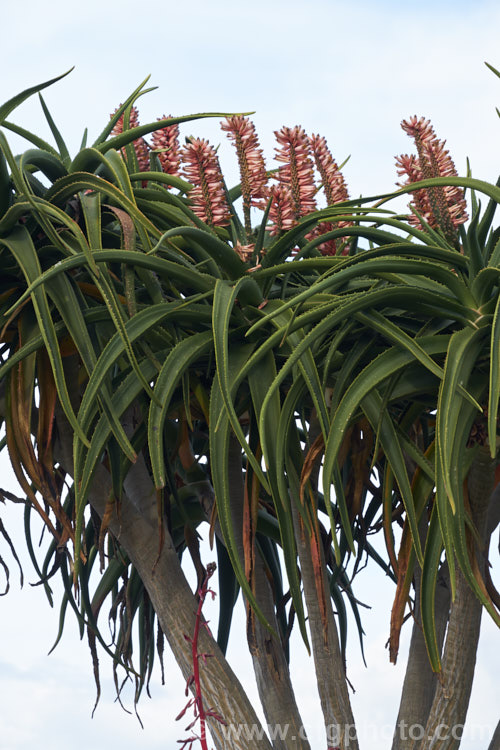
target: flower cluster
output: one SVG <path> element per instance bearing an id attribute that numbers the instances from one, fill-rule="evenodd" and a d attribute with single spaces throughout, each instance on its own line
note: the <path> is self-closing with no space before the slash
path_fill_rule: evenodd
<path id="1" fill-rule="evenodd" d="M 157 154 L 163 172 L 175 176 L 180 176 L 180 157 L 179 134 L 179 127 L 176 123 L 175 125 L 166 126 L 159 130 L 154 131 L 152 135 L 152 148 Z M 166 119 L 165 115 L 164 117 L 159 119 Z"/>
<path id="2" fill-rule="evenodd" d="M 310 145 L 316 166 L 321 177 L 322 183 L 328 206 L 331 206 L 349 199 L 347 187 L 343 176 L 327 145 L 325 138 L 314 133 L 309 139 Z"/>
<path id="3" fill-rule="evenodd" d="M 243 214 L 246 234 L 249 239 L 252 230 L 250 215 L 251 206 L 264 209 L 269 196 L 269 191 L 267 187 L 267 175 L 262 151 L 260 147 L 254 124 L 247 117 L 235 115 L 228 118 L 220 124 L 223 131 L 227 131 L 228 136 L 233 142 L 236 149 L 239 166 L 243 204 Z M 240 257 L 245 261 L 252 255 L 254 247 L 252 243 L 243 246 L 238 242 L 235 248 Z"/>
<path id="4" fill-rule="evenodd" d="M 312 159 L 311 158 L 309 141 L 305 132 L 299 125 L 292 128 L 284 127 L 279 131 L 274 132 L 279 145 L 276 149 L 276 160 L 283 163 L 276 176 L 281 185 L 286 187 L 290 194 L 293 212 L 295 220 L 315 210 L 316 206 L 315 196 L 316 192 Z"/>
<path id="5" fill-rule="evenodd" d="M 290 229 L 296 224 L 296 220 L 292 200 L 290 189 L 285 185 L 281 184 L 272 187 L 270 191 L 270 196 L 272 200 L 269 213 L 269 218 L 271 222 L 270 233 L 273 236 Z"/>
<path id="6" fill-rule="evenodd" d="M 254 252 L 255 247 L 255 243 L 251 243 L 243 245 L 238 240 L 234 246 L 234 249 L 240 258 L 244 262 L 248 262 L 251 258 Z"/>
<path id="7" fill-rule="evenodd" d="M 222 130 L 227 131 L 228 136 L 233 142 L 236 149 L 240 172 L 243 203 L 247 206 L 253 205 L 259 208 L 264 208 L 268 195 L 267 183 L 268 179 L 262 150 L 260 147 L 254 124 L 245 116 L 233 116 L 228 118 L 221 123 Z"/>
<path id="8" fill-rule="evenodd" d="M 396 157 L 396 165 L 399 177 L 406 176 L 406 182 L 397 184 L 402 187 L 423 179 L 457 176 L 457 172 L 448 150 L 445 149 L 445 142 L 438 139 L 429 120 L 414 116 L 401 122 L 401 127 L 414 140 L 417 151 L 417 157 L 406 154 Z M 434 228 L 440 227 L 447 238 L 456 245 L 457 239 L 457 228 L 468 220 L 464 192 L 460 187 L 448 185 L 415 191 L 412 206 L 428 225 Z M 413 215 L 408 219 L 412 225 L 421 228 L 421 223 L 417 216 Z"/>
<path id="9" fill-rule="evenodd" d="M 314 133 L 309 139 L 311 149 L 317 169 L 320 175 L 328 207 L 349 200 L 349 196 L 344 177 L 332 155 L 327 145 L 325 138 Z M 338 222 L 324 222 L 318 225 L 314 236 L 321 235 L 334 229 L 347 227 L 352 225 L 352 221 L 342 220 Z M 323 255 L 333 255 L 337 253 L 339 240 L 331 239 L 317 247 Z M 340 238 L 340 243 L 344 242 L 346 238 Z M 348 249 L 343 249 L 342 254 L 346 253 Z"/>
<path id="10" fill-rule="evenodd" d="M 235 115 L 222 120 L 221 127 L 235 146 L 239 165 L 246 241 L 242 238 L 233 241 L 234 250 L 246 263 L 252 258 L 255 246 L 250 217 L 251 206 L 264 210 L 269 202 L 269 235 L 275 236 L 291 229 L 300 219 L 316 209 L 316 186 L 314 176 L 314 165 L 318 171 L 328 206 L 346 201 L 349 197 L 343 175 L 328 149 L 325 139 L 317 134 L 308 137 L 301 126 L 284 127 L 274 133 L 277 139 L 276 160 L 282 164 L 273 177 L 278 183 L 269 188 L 264 157 L 253 122 L 245 116 Z M 181 150 L 179 143 L 179 125 L 168 125 L 153 132 L 150 147 L 143 137 L 132 141 L 140 171 L 149 170 L 149 150 L 156 152 L 163 173 L 182 176 L 193 185 L 188 194 L 193 212 L 203 221 L 213 227 L 228 226 L 232 217 L 216 151 L 205 139 L 191 138 Z M 305 239 L 310 240 L 332 230 L 349 226 L 349 221 L 321 222 Z M 317 246 L 324 255 L 337 253 L 344 237 L 327 240 Z M 136 128 L 139 124 L 137 107 L 131 107 L 128 128 Z M 123 132 L 124 121 L 123 114 L 112 129 L 113 136 Z M 121 150 L 126 159 L 125 149 Z"/>
<path id="11" fill-rule="evenodd" d="M 212 226 L 224 226 L 230 224 L 230 214 L 225 194 L 223 179 L 215 149 L 205 139 L 193 138 L 181 149 L 181 157 L 184 164 L 183 176 L 194 185 L 189 195 L 194 213 L 203 221 Z"/>
<path id="12" fill-rule="evenodd" d="M 149 171 L 149 146 L 143 137 L 133 141 L 133 145 L 138 164 L 139 171 Z M 139 114 L 136 107 L 132 106 L 129 119 L 129 130 L 139 126 Z M 111 132 L 112 135 L 118 135 L 122 133 L 124 128 L 124 116 L 122 114 L 113 128 Z M 126 160 L 126 154 L 125 149 L 122 149 L 122 154 Z M 118 111 L 116 110 L 111 116 L 112 116 Z"/>

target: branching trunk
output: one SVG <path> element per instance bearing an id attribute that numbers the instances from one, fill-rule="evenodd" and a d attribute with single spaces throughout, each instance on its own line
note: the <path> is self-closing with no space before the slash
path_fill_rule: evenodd
<path id="1" fill-rule="evenodd" d="M 126 477 L 125 492 L 121 503 L 119 519 L 115 513 L 110 523 L 110 528 L 125 550 L 144 583 L 166 638 L 185 679 L 189 678 L 193 670 L 191 646 L 185 637 L 193 635 L 195 624 L 196 600 L 190 589 L 168 531 L 165 528 L 165 543 L 158 562 L 158 533 L 153 486 L 141 456 Z M 199 639 L 199 652 L 211 654 L 201 670 L 201 684 L 205 706 L 214 708 L 226 721 L 226 727 L 210 719 L 209 724 L 216 750 L 273 750 L 256 714 L 244 690 L 215 641 L 201 627 Z M 90 497 L 91 504 L 102 517 L 111 486 L 109 473 L 101 466 L 96 473 Z M 56 449 L 59 460 L 68 473 L 72 474 L 72 459 L 71 454 L 72 434 L 64 417 L 59 413 L 58 427 L 59 437 Z M 184 693 L 180 690 L 180 710 Z M 238 740 L 235 733 L 243 729 Z M 134 494 L 133 501 L 128 493 Z"/>
<path id="2" fill-rule="evenodd" d="M 298 511 L 292 503 L 293 519 L 301 569 L 303 587 L 307 610 L 312 649 L 320 698 L 325 724 L 329 748 L 339 748 L 343 750 L 359 750 L 348 692 L 344 668 L 325 570 L 325 563 L 322 549 L 321 554 L 320 566 L 323 576 L 322 582 L 327 620 L 325 630 L 316 583 L 315 572 L 308 535 Z"/>
<path id="3" fill-rule="evenodd" d="M 340 649 L 336 624 L 334 617 L 326 571 L 326 566 L 322 546 L 318 551 L 317 565 L 321 571 L 322 582 L 317 581 L 309 536 L 297 509 L 292 500 L 292 513 L 294 529 L 301 569 L 302 582 L 306 604 L 313 656 L 321 705 L 327 737 L 327 749 L 358 750 L 358 740 L 348 693 L 344 664 Z M 309 434 L 309 445 L 313 446 L 321 431 L 320 424 L 314 409 L 311 415 Z M 312 467 L 309 479 L 312 489 L 317 491 L 320 468 L 320 464 L 317 460 Z M 323 588 L 322 596 L 318 593 Z"/>
<path id="4" fill-rule="evenodd" d="M 496 728 L 488 749 L 489 750 L 500 750 L 500 721 L 499 721 Z"/>
<path id="5" fill-rule="evenodd" d="M 158 617 L 165 636 L 186 680 L 191 675 L 193 668 L 190 642 L 186 642 L 185 635 L 191 636 L 194 630 L 196 602 L 183 573 L 178 557 L 168 533 L 159 561 L 155 566 L 158 546 L 158 530 L 156 525 L 150 523 L 132 509 L 130 501 L 125 501 L 122 505 L 120 520 L 114 519 L 112 526 L 113 531 L 125 549 L 142 579 Z M 241 685 L 215 642 L 205 630 L 200 629 L 200 653 L 211 653 L 211 658 L 206 660 L 201 671 L 202 694 L 206 706 L 215 708 L 228 724 L 241 725 L 258 728 L 260 723 Z M 223 728 L 218 722 L 210 721 L 210 729 L 218 750 L 229 750 L 234 748 L 234 738 L 225 739 Z M 240 737 L 238 744 L 241 748 L 270 750 L 271 745 L 265 736 L 261 739 Z M 102 501 L 93 496 L 92 503 L 99 512 L 103 511 Z M 144 493 L 147 498 L 149 488 L 145 486 Z"/>
<path id="6" fill-rule="evenodd" d="M 461 734 L 465 721 L 471 693 L 479 637 L 482 608 L 481 603 L 467 583 L 461 571 L 457 568 L 456 579 L 456 595 L 451 607 L 448 628 L 442 662 L 442 671 L 431 708 L 423 739 L 419 745 L 419 750 L 456 750 L 460 747 Z M 473 462 L 468 479 L 468 484 L 472 518 L 483 542 L 487 532 L 488 507 L 492 494 L 494 480 L 494 464 L 485 450 L 481 451 Z M 478 557 L 480 569 L 485 569 L 480 550 Z"/>
<path id="7" fill-rule="evenodd" d="M 392 750 L 413 750 L 415 742 L 415 730 L 410 731 L 410 727 L 422 727 L 426 725 L 438 682 L 437 675 L 431 670 L 421 624 L 420 600 L 421 570 L 417 561 L 415 569 L 415 603 L 414 620 L 407 664 L 401 697 L 400 705 L 393 742 Z M 441 652 L 449 614 L 450 600 L 449 583 L 446 564 L 440 571 L 437 582 L 435 604 L 436 630 L 438 647 Z"/>
<path id="8" fill-rule="evenodd" d="M 266 629 L 257 618 L 253 618 L 253 634 L 248 638 L 259 694 L 268 725 L 287 727 L 286 738 L 273 738 L 273 749 L 278 750 L 309 750 L 310 746 L 306 738 L 304 727 L 298 709 L 290 677 L 289 668 L 281 642 Z M 242 530 L 243 526 L 243 506 L 244 500 L 241 461 L 241 449 L 238 441 L 234 437 L 230 444 L 229 454 L 230 458 L 229 478 L 232 507 L 232 516 L 236 539 L 242 561 L 244 559 Z M 278 627 L 270 585 L 265 573 L 261 560 L 257 558 L 255 568 L 255 594 L 257 603 L 277 633 Z"/>

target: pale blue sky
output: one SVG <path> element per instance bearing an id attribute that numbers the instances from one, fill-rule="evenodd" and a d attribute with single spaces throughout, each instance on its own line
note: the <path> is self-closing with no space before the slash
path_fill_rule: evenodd
<path id="1" fill-rule="evenodd" d="M 339 162 L 352 155 L 344 171 L 352 195 L 390 191 L 396 180 L 393 156 L 411 149 L 411 143 L 398 124 L 411 114 L 430 116 L 439 137 L 446 140 L 459 171 L 464 174 L 467 155 L 475 176 L 495 182 L 500 169 L 498 154 L 499 124 L 494 107 L 500 104 L 500 81 L 483 65 L 485 60 L 500 69 L 498 39 L 500 8 L 497 2 L 422 1 L 418 3 L 273 0 L 239 3 L 226 0 L 178 2 L 87 1 L 80 4 L 20 0 L 2 9 L 2 78 L 0 84 L 0 103 L 25 88 L 76 66 L 72 74 L 43 94 L 71 149 L 76 150 L 85 126 L 89 127 L 91 140 L 102 128 L 110 112 L 149 74 L 156 90 L 139 100 L 142 123 L 166 113 L 257 110 L 254 119 L 270 166 L 274 150 L 273 130 L 297 124 L 324 135 Z M 70 614 L 62 646 L 49 657 L 45 656 L 55 637 L 58 613 L 50 611 L 40 590 L 27 587 L 19 593 L 13 564 L 12 590 L 0 603 L 0 750 L 23 750 L 35 746 L 60 748 L 106 747 L 114 731 L 120 732 L 119 746 L 124 750 L 145 746 L 170 750 L 184 734 L 172 720 L 183 704 L 183 686 L 174 664 L 167 667 L 167 687 L 154 684 L 152 701 L 144 697 L 140 708 L 145 730 L 115 704 L 108 662 L 102 657 L 103 699 L 93 721 L 89 720 L 94 700 L 91 663 L 85 641 L 80 645 Z M 384 578 L 367 578 L 361 597 L 374 607 L 366 616 L 368 671 L 364 669 L 353 630 L 348 674 L 356 689 L 352 704 L 362 732 L 373 723 L 389 726 L 395 719 L 402 671 L 389 665 L 386 648 L 391 590 Z M 486 621 L 471 708 L 471 722 L 477 725 L 496 724 L 495 680 L 500 668 L 495 628 Z M 294 662 L 299 701 L 316 750 L 322 747 L 312 665 L 298 642 Z M 222 143 L 220 154 L 224 170 L 236 179 L 234 155 L 217 121 L 187 124 L 182 132 L 208 136 L 214 144 Z M 36 99 L 23 105 L 10 119 L 45 136 L 49 134 Z M 239 638 L 233 636 L 231 656 L 242 679 L 251 679 L 248 660 L 240 660 Z M 387 750 L 389 739 L 367 737 L 364 748 Z M 487 737 L 465 740 L 461 750 L 476 750 L 487 745 Z M 0 514 L 10 530 L 16 528 L 12 513 L 0 506 Z M 8 468 L 2 463 L 0 487 L 10 483 Z M 23 536 L 20 524 L 15 532 L 17 540 Z M 27 564 L 27 581 L 35 579 Z"/>

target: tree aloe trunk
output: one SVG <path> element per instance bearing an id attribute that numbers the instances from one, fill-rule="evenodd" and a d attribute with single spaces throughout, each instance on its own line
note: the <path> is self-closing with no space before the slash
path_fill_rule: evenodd
<path id="1" fill-rule="evenodd" d="M 456 579 L 456 595 L 451 607 L 448 627 L 442 662 L 442 672 L 437 686 L 422 740 L 418 746 L 419 750 L 458 750 L 468 708 L 472 686 L 480 628 L 482 605 L 457 566 Z M 485 449 L 481 449 L 471 467 L 468 478 L 468 488 L 472 520 L 484 545 L 487 532 L 488 510 L 493 491 L 495 464 Z M 484 569 L 483 550 L 479 548 L 476 552 L 481 573 Z"/>
<path id="2" fill-rule="evenodd" d="M 252 634 L 248 633 L 250 649 L 260 698 L 268 724 L 277 736 L 272 740 L 274 750 L 309 750 L 310 748 L 296 702 L 288 665 L 281 642 L 278 637 L 273 635 L 255 616 L 252 620 Z M 229 456 L 229 481 L 233 524 L 240 557 L 244 561 L 243 536 L 243 516 L 244 494 L 240 443 L 233 436 L 230 441 Z M 276 632 L 278 632 L 278 625 L 270 585 L 265 573 L 262 560 L 257 556 L 255 567 L 255 592 L 256 600 L 261 610 Z M 280 728 L 286 736 L 279 737 Z"/>
<path id="3" fill-rule="evenodd" d="M 400 706 L 393 741 L 392 750 L 413 750 L 415 742 L 415 730 L 410 728 L 422 727 L 426 725 L 438 681 L 437 675 L 431 670 L 422 629 L 420 600 L 421 584 L 421 570 L 417 561 L 414 574 L 415 592 L 415 605 L 412 632 L 406 671 L 401 696 Z M 439 572 L 436 589 L 435 606 L 436 631 L 438 647 L 441 652 L 449 614 L 450 600 L 449 583 L 446 563 Z M 425 531 L 427 527 L 427 521 L 424 517 L 420 527 L 422 545 L 425 543 Z"/>
<path id="4" fill-rule="evenodd" d="M 292 501 L 292 511 L 304 592 L 308 615 L 308 620 L 318 688 L 329 748 L 339 748 L 339 750 L 358 750 L 358 744 L 353 716 L 347 689 L 347 684 L 326 574 L 323 550 L 320 548 L 320 559 L 321 581 L 317 579 L 311 552 L 310 538 L 297 509 Z M 324 601 L 325 609 L 324 614 L 319 601 Z M 322 588 L 324 595 L 318 595 Z M 322 615 L 326 614 L 326 624 Z"/>
<path id="5" fill-rule="evenodd" d="M 142 457 L 131 468 L 125 480 L 119 516 L 115 512 L 110 521 L 110 529 L 123 547 L 142 580 L 157 614 L 163 632 L 186 681 L 193 672 L 191 645 L 186 639 L 194 633 L 197 603 L 187 581 L 171 538 L 166 527 L 164 546 L 158 560 L 158 532 L 155 491 Z M 205 706 L 214 708 L 226 722 L 225 726 L 209 718 L 209 724 L 216 750 L 273 750 L 253 707 L 241 684 L 216 643 L 204 628 L 200 628 L 199 652 L 211 655 L 200 670 L 202 693 Z M 59 407 L 57 411 L 58 438 L 55 448 L 57 459 L 67 472 L 72 476 L 72 431 Z M 102 518 L 111 487 L 109 473 L 101 466 L 97 470 L 89 498 L 91 505 Z M 182 709 L 183 691 L 179 691 L 179 709 Z"/>
<path id="6" fill-rule="evenodd" d="M 497 725 L 488 749 L 489 750 L 500 750 L 500 720 Z"/>
<path id="7" fill-rule="evenodd" d="M 165 542 L 160 558 L 156 563 L 158 548 L 158 527 L 147 510 L 145 514 L 138 512 L 126 495 L 123 500 L 119 519 L 115 516 L 110 524 L 113 532 L 125 550 L 144 583 L 166 638 L 185 679 L 189 678 L 193 670 L 191 644 L 185 639 L 193 634 L 195 625 L 196 600 L 189 587 L 170 536 L 165 529 Z M 204 663 L 201 672 L 201 686 L 205 706 L 214 708 L 226 723 L 226 727 L 213 720 L 209 721 L 211 733 L 217 750 L 234 750 L 235 745 L 243 750 L 271 750 L 271 745 L 243 688 L 213 638 L 201 627 L 199 639 L 199 652 L 212 655 Z M 91 494 L 91 503 L 102 516 L 105 494 L 101 491 L 107 478 L 100 476 L 99 481 L 99 491 Z M 151 483 L 144 484 L 139 501 L 152 509 L 154 500 Z M 141 482 L 134 477 L 136 466 L 130 470 L 130 480 L 125 482 L 125 491 L 132 480 L 138 490 Z M 234 731 L 238 732 L 240 728 L 254 730 L 255 737 L 247 736 L 245 730 L 236 741 Z"/>

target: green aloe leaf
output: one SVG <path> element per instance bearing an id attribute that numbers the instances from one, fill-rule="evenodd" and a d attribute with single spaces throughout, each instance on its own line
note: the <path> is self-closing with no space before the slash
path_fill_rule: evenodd
<path id="1" fill-rule="evenodd" d="M 58 153 L 56 149 L 43 139 L 31 132 L 14 123 L 3 121 L 2 127 L 22 137 L 34 145 L 41 150 L 52 154 L 58 157 Z"/>
<path id="2" fill-rule="evenodd" d="M 418 527 L 418 520 L 415 508 L 415 500 L 412 492 L 405 461 L 403 448 L 397 438 L 397 432 L 391 419 L 387 413 L 382 413 L 382 400 L 377 391 L 373 390 L 363 398 L 361 406 L 375 431 L 380 423 L 380 443 L 398 483 L 412 536 L 413 544 L 418 561 L 422 565 L 423 557 Z M 328 496 L 325 491 L 325 502 Z"/>
<path id="3" fill-rule="evenodd" d="M 479 329 L 470 327 L 459 330 L 452 335 L 448 348 L 443 377 L 438 396 L 436 431 L 438 452 L 443 473 L 443 481 L 452 511 L 456 512 L 455 499 L 452 487 L 457 483 L 461 469 L 460 465 L 453 465 L 451 458 L 454 435 L 460 420 L 463 407 L 462 397 L 459 391 L 459 387 L 467 382 L 483 344 L 483 340 L 486 332 L 484 328 Z"/>
<path id="4" fill-rule="evenodd" d="M 210 294 L 214 286 L 214 280 L 210 277 L 181 263 L 175 263 L 171 261 L 146 255 L 140 252 L 118 249 L 120 250 L 110 250 L 94 251 L 92 256 L 95 263 L 103 262 L 128 264 L 132 266 L 141 267 L 155 272 L 167 278 L 173 278 L 179 283 L 185 283 L 186 288 L 193 288 L 203 293 Z M 66 259 L 59 261 L 57 265 L 47 270 L 33 281 L 28 288 L 16 301 L 12 307 L 7 310 L 6 315 L 10 314 L 30 296 L 32 292 L 55 276 L 82 267 L 86 267 L 88 263 L 87 254 L 82 253 Z"/>
<path id="5" fill-rule="evenodd" d="M 44 114 L 58 148 L 60 157 L 64 165 L 67 167 L 71 160 L 70 155 L 64 140 L 53 119 L 48 109 L 41 93 L 39 93 L 39 98 Z"/>
<path id="6" fill-rule="evenodd" d="M 165 469 L 164 424 L 174 391 L 192 363 L 208 353 L 213 345 L 212 332 L 209 330 L 193 334 L 178 343 L 167 356 L 157 379 L 154 389 L 156 400 L 151 402 L 148 421 L 148 446 L 155 485 L 159 490 L 166 485 Z"/>
<path id="7" fill-rule="evenodd" d="M 94 372 L 97 361 L 97 357 L 81 310 L 75 293 L 67 277 L 58 274 L 46 287 L 48 294 L 53 300 L 67 328 L 68 332 L 78 351 L 89 376 Z M 122 450 L 133 462 L 136 458 L 136 454 L 129 441 L 119 420 L 110 405 L 110 390 L 104 382 L 98 393 L 99 401 L 107 415 L 115 437 Z"/>
<path id="8" fill-rule="evenodd" d="M 123 339 L 117 331 L 109 341 L 101 353 L 93 369 L 83 396 L 79 412 L 79 418 L 85 429 L 89 429 L 94 413 L 95 403 L 108 375 L 113 368 L 116 362 L 125 352 L 125 344 Z M 140 311 L 125 324 L 126 334 L 129 342 L 133 343 L 145 336 L 147 332 L 170 318 L 180 321 L 187 320 L 184 316 L 189 315 L 187 319 L 193 321 L 202 319 L 204 310 L 196 306 L 188 315 L 189 301 L 176 301 L 146 308 Z M 207 328 L 210 324 L 210 313 L 207 312 Z"/>
<path id="9" fill-rule="evenodd" d="M 300 631 L 306 647 L 309 648 L 301 591 L 296 562 L 297 554 L 290 504 L 290 492 L 278 467 L 279 449 L 276 440 L 276 429 L 281 420 L 279 394 L 276 392 L 264 416 L 263 405 L 270 384 L 274 380 L 276 373 L 275 362 L 272 353 L 268 352 L 259 362 L 258 367 L 254 367 L 250 370 L 248 378 L 255 413 L 259 423 L 259 434 L 263 455 L 267 470 L 266 484 L 274 500 L 274 507 L 279 524 L 280 538 L 292 599 L 298 619 Z"/>
<path id="10" fill-rule="evenodd" d="M 58 204 L 65 204 L 68 199 L 81 191 L 94 190 L 111 199 L 115 200 L 118 205 L 130 214 L 133 220 L 157 239 L 161 236 L 161 232 L 156 228 L 152 222 L 139 211 L 134 203 L 126 197 L 124 193 L 116 186 L 104 178 L 88 173 L 74 172 L 57 181 L 45 194 L 45 200 Z"/>
<path id="11" fill-rule="evenodd" d="M 8 171 L 7 164 L 4 154 L 0 152 L 0 220 L 2 219 L 11 205 L 13 195 L 10 175 Z"/>
<path id="12" fill-rule="evenodd" d="M 217 376 L 220 387 L 220 391 L 231 426 L 243 449 L 254 471 L 262 485 L 267 488 L 267 481 L 257 460 L 246 439 L 232 400 L 236 383 L 230 376 L 229 353 L 229 334 L 230 320 L 236 299 L 244 284 L 249 283 L 248 277 L 237 282 L 233 287 L 221 280 L 217 280 L 215 288 L 213 306 L 213 336 L 217 370 Z M 237 347 L 242 359 L 248 359 L 254 348 L 252 344 Z M 233 346 L 232 351 L 237 348 Z"/>
<path id="13" fill-rule="evenodd" d="M 396 372 L 412 363 L 412 356 L 408 351 L 392 348 L 379 355 L 358 375 L 344 394 L 332 419 L 329 436 L 325 451 L 323 475 L 325 502 L 329 502 L 331 483 L 336 460 L 343 436 L 354 416 L 362 409 L 370 421 L 375 432 L 380 431 L 380 439 L 399 485 L 409 517 L 412 533 L 417 550 L 420 546 L 416 519 L 413 509 L 413 502 L 403 456 L 403 451 L 395 429 L 389 417 L 380 411 L 381 399 L 375 390 Z M 448 337 L 421 337 L 421 344 L 425 346 L 428 353 L 441 353 L 447 349 Z"/>
<path id="14" fill-rule="evenodd" d="M 112 433 L 108 417 L 103 414 L 99 419 L 93 432 L 92 441 L 86 452 L 83 451 L 81 441 L 75 439 L 73 447 L 74 464 L 75 510 L 75 550 L 74 573 L 75 579 L 79 575 L 81 567 L 80 562 L 80 554 L 82 542 L 82 533 L 84 525 L 84 512 L 93 477 L 98 466 L 102 460 L 103 452 Z M 142 385 L 132 370 L 123 380 L 112 396 L 110 406 L 119 419 L 131 405 L 138 396 L 142 389 Z M 145 360 L 142 365 L 142 371 L 145 378 L 151 379 L 156 373 L 155 367 L 149 360 Z M 87 410 L 82 416 L 82 407 L 80 407 L 79 418 L 85 428 L 89 419 Z"/>
<path id="15" fill-rule="evenodd" d="M 45 290 L 41 287 L 32 292 L 31 297 L 33 305 L 51 364 L 58 394 L 63 409 L 73 429 L 87 447 L 89 443 L 73 411 L 68 391 L 59 346 Z M 28 231 L 23 225 L 12 230 L 8 238 L 0 239 L 0 245 L 4 245 L 12 254 L 22 270 L 28 285 L 41 275 L 41 270 L 36 250 Z"/>
<path id="16" fill-rule="evenodd" d="M 497 425 L 500 391 L 500 295 L 498 295 L 491 327 L 490 359 L 489 376 L 488 420 L 488 439 L 492 458 L 495 457 L 497 449 Z"/>
<path id="17" fill-rule="evenodd" d="M 465 286 L 451 271 L 436 264 L 425 261 L 406 258 L 396 258 L 392 256 L 385 258 L 372 258 L 366 261 L 361 260 L 347 266 L 348 260 L 343 264 L 332 268 L 325 277 L 319 279 L 307 289 L 293 297 L 285 303 L 283 309 L 297 306 L 300 302 L 305 302 L 316 294 L 323 292 L 334 293 L 351 280 L 367 276 L 372 278 L 385 273 L 411 275 L 430 276 L 437 279 L 448 287 L 453 296 L 448 296 L 443 288 L 440 292 L 422 289 L 422 294 L 426 294 L 430 302 L 434 300 L 437 305 L 441 299 L 442 304 L 447 305 L 456 313 L 463 317 L 472 316 L 468 310 L 468 305 L 475 307 L 476 302 Z M 251 333 L 264 324 L 267 319 L 262 319 L 252 326 Z M 407 294 L 409 300 L 412 291 L 409 287 Z M 387 293 L 393 292 L 393 289 L 387 289 Z M 273 317 L 271 312 L 268 317 Z"/>
<path id="18" fill-rule="evenodd" d="M 201 119 L 210 118 L 223 118 L 231 116 L 236 113 L 211 112 L 209 113 L 201 113 L 163 119 L 147 124 L 138 126 L 125 131 L 113 137 L 108 140 L 102 141 L 102 134 L 92 146 L 102 152 L 106 152 L 110 149 L 119 149 L 136 140 L 155 131 L 165 127 Z M 245 115 L 252 114 L 251 112 L 239 113 Z"/>
<path id="19" fill-rule="evenodd" d="M 237 579 L 245 596 L 259 619 L 270 631 L 274 632 L 271 625 L 258 606 L 250 586 L 246 578 L 242 562 L 240 558 L 232 522 L 231 502 L 229 482 L 229 473 L 228 458 L 231 427 L 224 403 L 218 379 L 214 378 L 210 400 L 210 444 L 212 480 L 215 492 L 218 516 L 226 547 L 229 556 Z M 234 364 L 235 369 L 240 365 L 237 361 L 238 353 L 236 353 Z M 247 353 L 244 349 L 239 352 L 241 357 L 246 357 Z"/>
<path id="20" fill-rule="evenodd" d="M 155 89 L 156 87 L 145 89 L 145 85 L 149 81 L 150 75 L 148 75 L 130 95 L 111 117 L 103 130 L 94 142 L 92 147 L 96 148 L 106 140 L 120 118 L 128 108 L 130 108 L 139 97 Z"/>
<path id="21" fill-rule="evenodd" d="M 61 75 L 47 81 L 24 90 L 24 91 L 16 95 L 0 106 L 0 124 L 1 126 L 11 112 L 31 96 L 67 76 L 73 69 L 72 67 L 71 69 Z"/>
<path id="22" fill-rule="evenodd" d="M 243 276 L 247 269 L 236 253 L 230 246 L 207 231 L 202 230 L 196 227 L 185 226 L 176 228 L 166 232 L 162 235 L 162 239 L 166 239 L 170 237 L 185 237 L 199 242 L 201 246 L 205 248 L 218 264 L 228 273 L 231 278 L 237 278 Z M 258 291 L 253 295 L 258 305 L 263 299 Z M 256 288 L 255 281 L 247 276 L 248 286 L 252 285 Z"/>
<path id="23" fill-rule="evenodd" d="M 223 653 L 226 654 L 234 607 L 236 603 L 240 588 L 233 570 L 230 559 L 225 547 L 217 537 L 216 541 L 217 551 L 217 563 L 219 587 L 219 614 L 218 623 L 217 642 Z"/>
<path id="24" fill-rule="evenodd" d="M 421 583 L 421 601 L 422 627 L 430 663 L 433 670 L 438 673 L 441 669 L 440 651 L 437 640 L 435 617 L 435 598 L 436 584 L 443 546 L 440 523 L 438 518 L 437 507 L 434 505 L 429 525 L 425 547 Z"/>

